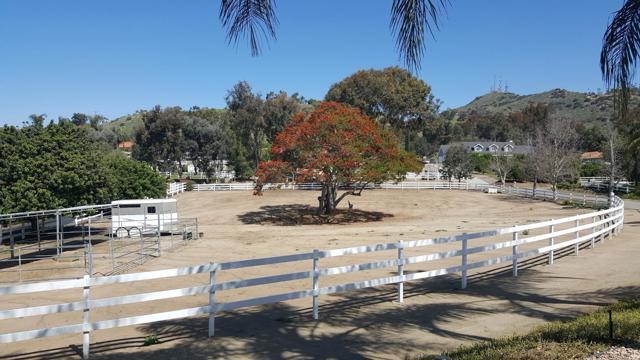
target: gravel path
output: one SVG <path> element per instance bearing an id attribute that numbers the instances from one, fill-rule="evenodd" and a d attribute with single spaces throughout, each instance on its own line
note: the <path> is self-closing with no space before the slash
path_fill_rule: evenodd
<path id="1" fill-rule="evenodd" d="M 623 347 L 613 347 L 605 351 L 596 353 L 586 358 L 585 360 L 640 360 L 640 350 L 636 349 L 629 348 Z"/>

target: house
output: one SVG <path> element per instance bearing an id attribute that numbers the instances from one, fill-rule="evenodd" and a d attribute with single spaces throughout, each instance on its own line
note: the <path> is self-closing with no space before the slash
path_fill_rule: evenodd
<path id="1" fill-rule="evenodd" d="M 602 152 L 596 151 L 592 151 L 590 152 L 585 152 L 581 154 L 580 158 L 582 163 L 591 163 L 602 162 L 603 160 L 603 156 Z"/>
<path id="2" fill-rule="evenodd" d="M 134 145 L 135 144 L 131 141 L 127 141 L 129 140 L 125 141 L 118 142 L 117 147 L 117 149 L 127 152 L 131 152 Z"/>
<path id="3" fill-rule="evenodd" d="M 520 154 L 527 154 L 531 152 L 531 146 L 525 145 L 517 145 L 512 142 L 514 141 L 500 142 L 476 141 L 467 141 L 465 142 L 453 143 L 449 145 L 441 145 L 437 157 L 439 163 L 442 163 L 446 157 L 446 153 L 449 146 L 461 144 L 464 149 L 470 153 L 481 153 L 501 155 Z"/>

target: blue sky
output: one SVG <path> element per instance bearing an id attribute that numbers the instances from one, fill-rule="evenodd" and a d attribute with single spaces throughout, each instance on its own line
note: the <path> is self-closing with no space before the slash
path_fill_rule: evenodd
<path id="1" fill-rule="evenodd" d="M 92 1 L 70 0 L 0 0 L 0 124 L 21 124 L 31 113 L 46 113 L 51 118 L 70 116 L 73 112 L 96 113 L 112 118 L 156 105 L 224 107 L 225 92 L 240 80 L 246 80 L 260 93 L 281 89 L 290 93 L 297 92 L 306 97 L 321 99 L 331 85 L 359 69 L 400 65 L 388 27 L 390 0 L 333 0 L 311 1 L 279 0 L 277 6 L 279 20 L 278 39 L 260 57 L 252 58 L 244 42 L 237 47 L 227 45 L 224 32 L 217 18 L 219 0 L 114 0 Z M 435 40 L 430 42 L 419 76 L 431 85 L 434 95 L 444 102 L 443 108 L 460 106 L 489 90 L 495 78 L 508 82 L 511 91 L 522 94 L 534 93 L 559 87 L 577 91 L 595 90 L 603 86 L 598 67 L 601 38 L 612 13 L 622 4 L 622 0 L 491 0 L 452 0 L 452 5 Z"/>

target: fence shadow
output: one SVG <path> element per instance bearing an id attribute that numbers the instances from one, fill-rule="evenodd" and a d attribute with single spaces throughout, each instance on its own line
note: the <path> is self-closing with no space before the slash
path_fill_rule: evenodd
<path id="1" fill-rule="evenodd" d="M 314 225 L 329 224 L 333 225 L 340 224 L 363 223 L 381 221 L 394 215 L 377 211 L 366 211 L 358 209 L 337 209 L 333 215 L 317 215 L 317 208 L 304 204 L 284 204 L 282 205 L 269 205 L 263 206 L 257 211 L 248 212 L 238 215 L 238 219 L 245 224 L 264 224 L 285 226 L 306 225 Z"/>
<path id="2" fill-rule="evenodd" d="M 640 286 L 619 287 L 564 295 L 545 295 L 538 291 L 538 284 L 568 278 L 541 271 L 540 266 L 548 260 L 546 255 L 519 262 L 519 277 L 512 277 L 510 265 L 470 274 L 468 288 L 459 290 L 460 276 L 448 275 L 405 283 L 405 304 L 396 304 L 396 287 L 392 285 L 327 296 L 320 308 L 320 321 L 312 321 L 310 308 L 298 308 L 284 302 L 219 314 L 216 320 L 216 332 L 213 338 L 207 338 L 208 322 L 206 316 L 153 323 L 138 327 L 144 335 L 128 338 L 91 343 L 91 355 L 93 359 L 121 360 L 148 359 L 152 360 L 179 359 L 198 360 L 233 357 L 314 359 L 319 358 L 356 359 L 364 358 L 363 353 L 388 352 L 389 348 L 405 349 L 403 337 L 388 335 L 412 330 L 458 341 L 487 340 L 482 336 L 466 332 L 451 325 L 475 317 L 506 312 L 531 318 L 549 320 L 565 320 L 581 314 L 580 306 L 598 306 L 607 304 L 616 298 L 640 294 Z M 2 356 L 0 360 L 64 359 L 79 358 L 80 344 L 67 347 Z M 145 335 L 156 335 L 160 343 L 146 348 L 142 346 Z M 572 249 L 556 252 L 556 259 L 571 255 Z M 429 351 L 430 343 L 425 343 L 423 351 Z M 423 296 L 418 304 L 411 300 Z"/>

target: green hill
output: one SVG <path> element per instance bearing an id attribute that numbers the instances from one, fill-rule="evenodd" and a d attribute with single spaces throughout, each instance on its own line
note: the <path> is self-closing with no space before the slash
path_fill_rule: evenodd
<path id="1" fill-rule="evenodd" d="M 136 113 L 125 115 L 117 118 L 105 124 L 105 128 L 109 129 L 115 132 L 121 138 L 133 138 L 135 130 L 143 124 L 142 119 L 142 112 L 136 112 Z"/>
<path id="2" fill-rule="evenodd" d="M 471 113 L 500 113 L 507 114 L 522 110 L 530 104 L 540 103 L 549 105 L 554 113 L 558 116 L 591 124 L 604 122 L 613 113 L 613 98 L 610 93 L 602 94 L 574 92 L 561 89 L 555 89 L 545 92 L 527 95 L 521 95 L 505 92 L 491 92 L 476 98 L 468 104 L 453 110 L 459 117 Z M 632 106 L 640 106 L 640 95 L 636 93 L 632 96 Z"/>

